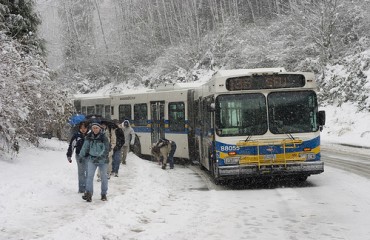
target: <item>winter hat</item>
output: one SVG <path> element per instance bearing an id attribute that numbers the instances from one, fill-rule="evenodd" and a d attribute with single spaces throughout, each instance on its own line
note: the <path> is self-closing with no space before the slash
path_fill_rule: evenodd
<path id="1" fill-rule="evenodd" d="M 129 126 L 129 122 L 130 121 L 126 120 L 122 123 L 122 127 L 128 127 Z"/>
<path id="2" fill-rule="evenodd" d="M 91 122 L 91 127 L 94 126 L 99 126 L 97 127 L 102 128 L 101 124 L 97 122 L 93 122 L 92 124 Z"/>

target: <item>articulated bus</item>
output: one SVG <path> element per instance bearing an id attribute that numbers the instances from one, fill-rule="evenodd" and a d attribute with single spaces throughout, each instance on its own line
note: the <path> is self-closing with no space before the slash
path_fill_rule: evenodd
<path id="1" fill-rule="evenodd" d="M 171 139 L 177 143 L 177 149 L 174 156 L 177 158 L 191 159 L 189 152 L 192 147 L 194 138 L 191 131 L 189 131 L 189 112 L 192 112 L 192 95 L 195 87 L 188 84 L 166 84 L 158 86 L 155 90 L 150 90 L 141 93 L 125 94 L 117 94 L 111 95 L 111 105 L 116 111 L 112 114 L 112 118 L 122 121 L 126 119 L 131 122 L 137 137 L 134 148 L 137 155 L 150 155 L 152 144 L 156 142 L 161 138 Z"/>
<path id="2" fill-rule="evenodd" d="M 176 84 L 164 84 L 159 86 L 155 89 L 150 89 L 139 92 L 119 94 L 111 94 L 108 96 L 100 96 L 98 97 L 94 94 L 74 95 L 74 104 L 77 112 L 86 115 L 100 115 L 108 119 L 118 119 L 121 123 L 125 120 L 129 120 L 136 134 L 135 144 L 132 148 L 135 154 L 139 156 L 151 154 L 151 146 L 161 138 L 171 139 L 177 143 L 177 149 L 173 157 L 191 160 L 190 152 L 194 147 L 194 140 L 193 131 L 189 130 L 189 112 L 192 112 L 194 89 L 198 84 L 174 83 Z M 104 110 L 110 109 L 110 113 L 99 110 L 103 108 Z"/>
<path id="3" fill-rule="evenodd" d="M 90 114 L 95 110 L 96 114 L 102 113 L 107 118 L 123 120 L 129 119 L 136 133 L 134 152 L 138 155 L 150 155 L 150 146 L 160 138 L 167 138 L 175 141 L 178 147 L 175 153 L 175 158 L 182 158 L 199 164 L 201 168 L 210 172 L 215 182 L 225 179 L 251 178 L 265 176 L 289 176 L 304 182 L 311 174 L 318 174 L 324 171 L 324 165 L 320 158 L 320 132 L 325 122 L 325 112 L 319 111 L 316 92 L 316 84 L 313 73 L 301 72 L 288 72 L 283 68 L 265 68 L 261 69 L 219 70 L 206 82 L 198 85 L 192 84 L 168 84 L 143 92 L 128 94 L 112 94 L 108 96 L 75 96 L 76 112 Z"/>

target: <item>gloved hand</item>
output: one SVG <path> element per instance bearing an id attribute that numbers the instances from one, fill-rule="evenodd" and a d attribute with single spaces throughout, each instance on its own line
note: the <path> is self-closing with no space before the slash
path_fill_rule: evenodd
<path id="1" fill-rule="evenodd" d="M 67 157 L 68 162 L 71 163 L 72 161 L 71 157 Z"/>

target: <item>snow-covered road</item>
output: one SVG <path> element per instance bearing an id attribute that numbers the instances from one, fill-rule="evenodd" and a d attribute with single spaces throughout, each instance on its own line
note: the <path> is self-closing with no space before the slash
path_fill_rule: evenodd
<path id="1" fill-rule="evenodd" d="M 103 203 L 99 197 L 99 184 L 95 181 L 95 193 L 92 204 L 85 202 L 77 192 L 77 168 L 75 163 L 69 164 L 65 156 L 67 144 L 53 139 L 44 141 L 42 149 L 24 148 L 18 159 L 11 162 L 0 161 L 0 173 L 2 180 L 0 187 L 0 239 L 132 239 L 158 239 L 162 240 L 171 239 L 213 240 L 226 239 L 342 239 L 360 240 L 368 239 L 370 235 L 368 228 L 370 205 L 370 197 L 369 180 L 349 172 L 326 166 L 325 173 L 309 177 L 306 184 L 298 186 L 279 186 L 271 188 L 249 188 L 238 190 L 227 188 L 213 188 L 196 172 L 189 168 L 177 165 L 174 170 L 163 171 L 156 163 L 141 159 L 130 153 L 127 165 L 120 168 L 120 177 L 110 179 L 108 201 Z"/>

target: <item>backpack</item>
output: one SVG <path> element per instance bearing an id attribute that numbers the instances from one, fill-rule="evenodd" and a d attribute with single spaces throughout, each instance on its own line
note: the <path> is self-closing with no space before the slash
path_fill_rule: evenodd
<path id="1" fill-rule="evenodd" d="M 121 128 L 117 128 L 115 131 L 116 139 L 116 144 L 115 148 L 117 148 L 114 150 L 118 150 L 122 148 L 122 147 L 125 143 L 125 137 L 122 129 Z"/>
<path id="2" fill-rule="evenodd" d="M 156 145 L 156 147 L 161 148 L 168 145 L 169 144 L 169 140 L 165 139 L 159 139 L 159 140 Z"/>

